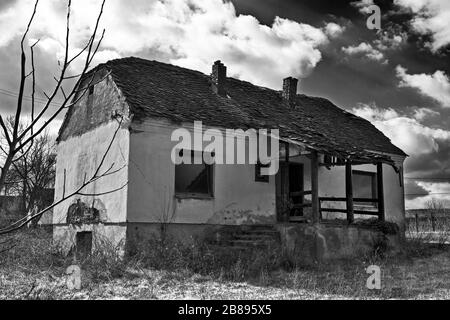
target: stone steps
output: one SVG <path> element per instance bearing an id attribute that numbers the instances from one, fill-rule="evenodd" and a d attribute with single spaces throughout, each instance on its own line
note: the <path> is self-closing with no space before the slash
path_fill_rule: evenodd
<path id="1" fill-rule="evenodd" d="M 242 251 L 249 250 L 257 248 L 264 248 L 277 243 L 280 241 L 280 236 L 278 231 L 274 227 L 270 226 L 244 226 L 232 233 L 232 236 L 230 237 L 228 232 L 228 237 L 222 237 L 219 230 L 217 239 L 223 239 L 221 240 L 214 241 L 211 245 L 229 249 Z"/>

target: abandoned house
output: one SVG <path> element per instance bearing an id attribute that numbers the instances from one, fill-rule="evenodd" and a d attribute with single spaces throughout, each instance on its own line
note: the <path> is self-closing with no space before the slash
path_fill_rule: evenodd
<path id="1" fill-rule="evenodd" d="M 54 239 L 68 250 L 78 245 L 91 247 L 96 245 L 96 239 L 106 239 L 126 251 L 127 243 L 137 239 L 141 241 L 164 230 L 184 242 L 195 238 L 240 247 L 274 237 L 292 252 L 323 258 L 351 255 L 367 250 L 380 239 L 389 239 L 393 247 L 398 246 L 403 236 L 405 214 L 403 178 L 403 163 L 406 155 L 369 122 L 341 109 L 326 99 L 297 94 L 298 80 L 290 77 L 280 81 L 280 92 L 226 76 L 227 68 L 219 60 L 213 64 L 211 75 L 160 62 L 131 57 L 111 61 L 99 65 L 87 74 L 81 86 L 89 88 L 67 112 L 58 136 L 55 202 L 76 189 L 95 171 L 111 141 L 111 146 L 104 159 L 103 168 L 113 167 L 114 174 L 109 174 L 88 185 L 82 193 L 63 202 L 54 209 L 53 219 Z M 174 164 L 171 160 L 171 150 L 178 143 L 171 140 L 171 134 L 177 127 L 193 131 L 194 121 L 202 121 L 204 127 L 222 130 L 229 128 L 279 128 L 279 169 L 276 175 L 262 177 L 260 164 Z M 199 150 L 182 150 L 196 156 Z"/>

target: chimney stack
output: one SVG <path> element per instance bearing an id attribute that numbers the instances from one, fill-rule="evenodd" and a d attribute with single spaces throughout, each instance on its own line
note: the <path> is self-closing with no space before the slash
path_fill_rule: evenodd
<path id="1" fill-rule="evenodd" d="M 213 84 L 213 88 L 214 92 L 222 96 L 226 95 L 225 89 L 226 75 L 226 71 L 227 69 L 225 65 L 219 60 L 215 61 L 212 67 L 212 71 L 211 78 Z"/>
<path id="2" fill-rule="evenodd" d="M 282 95 L 284 100 L 285 100 L 290 104 L 294 104 L 297 92 L 297 89 L 298 79 L 292 77 L 288 77 L 283 80 L 283 91 Z"/>

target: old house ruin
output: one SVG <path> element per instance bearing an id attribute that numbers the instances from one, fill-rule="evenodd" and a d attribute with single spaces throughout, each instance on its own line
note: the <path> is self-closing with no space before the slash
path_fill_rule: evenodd
<path id="1" fill-rule="evenodd" d="M 118 125 L 117 114 L 124 119 L 103 165 L 124 168 L 89 185 L 84 194 L 70 199 L 55 207 L 53 217 L 54 239 L 68 250 L 87 241 L 95 245 L 95 238 L 102 237 L 126 249 L 127 241 L 138 238 L 142 240 L 161 231 L 161 224 L 172 235 L 186 242 L 195 237 L 212 241 L 226 241 L 230 245 L 243 246 L 268 237 L 277 237 L 288 249 L 305 248 L 297 253 L 323 258 L 355 254 L 370 247 L 377 237 L 387 236 L 395 246 L 401 238 L 404 227 L 404 211 L 403 162 L 406 155 L 369 122 L 339 108 L 326 99 L 297 93 L 298 81 L 290 77 L 285 79 L 280 92 L 226 76 L 226 66 L 217 61 L 213 66 L 211 75 L 159 62 L 135 58 L 124 58 L 101 64 L 88 73 L 82 85 L 90 85 L 89 90 L 67 113 L 58 137 L 55 201 L 82 184 L 83 178 L 96 168 Z M 280 130 L 279 170 L 275 176 L 260 176 L 261 165 L 247 164 L 234 165 L 216 164 L 175 165 L 171 160 L 171 151 L 176 142 L 171 141 L 171 133 L 180 126 L 192 132 L 194 121 L 202 121 L 204 126 L 221 130 L 228 128 L 276 128 Z M 106 190 L 117 188 L 125 183 L 129 183 L 116 192 L 103 194 Z M 198 150 L 183 150 L 196 156 Z"/>

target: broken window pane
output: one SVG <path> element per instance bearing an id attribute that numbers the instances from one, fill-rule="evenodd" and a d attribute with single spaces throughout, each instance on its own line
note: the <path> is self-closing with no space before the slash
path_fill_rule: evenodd
<path id="1" fill-rule="evenodd" d="M 202 164 L 194 164 L 194 153 L 190 151 L 184 150 L 184 152 L 191 152 L 191 164 L 185 164 L 183 163 L 175 166 L 175 192 L 178 194 L 197 194 L 208 195 L 212 196 L 212 166 L 204 163 L 202 158 Z M 195 157 L 202 157 L 202 153 L 196 153 Z"/>

